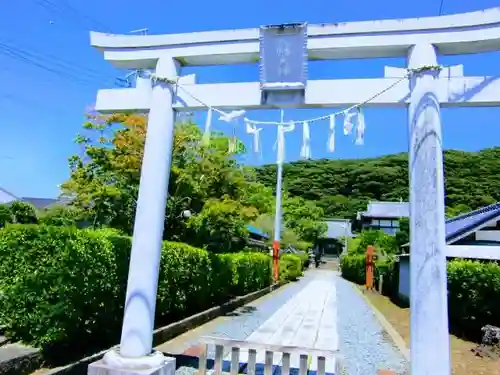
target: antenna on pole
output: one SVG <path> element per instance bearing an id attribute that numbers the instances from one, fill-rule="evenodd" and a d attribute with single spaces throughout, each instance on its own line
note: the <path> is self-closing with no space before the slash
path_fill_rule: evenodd
<path id="1" fill-rule="evenodd" d="M 131 88 L 133 85 L 131 81 L 131 77 L 135 76 L 136 77 L 140 76 L 141 72 L 140 70 L 134 70 L 126 75 L 124 78 L 120 77 L 116 78 L 116 85 L 121 87 L 124 88 Z M 130 31 L 129 30 L 129 34 L 134 34 L 147 35 L 148 33 L 148 28 L 141 28 L 143 29 L 138 29 Z"/>
<path id="2" fill-rule="evenodd" d="M 129 31 L 130 34 L 135 34 L 148 35 L 148 28 L 143 28 L 141 29 L 140 29 Z"/>

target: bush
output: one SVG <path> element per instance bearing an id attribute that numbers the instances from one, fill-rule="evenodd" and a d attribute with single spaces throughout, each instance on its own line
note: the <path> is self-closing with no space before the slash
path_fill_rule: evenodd
<path id="1" fill-rule="evenodd" d="M 448 311 L 451 328 L 458 333 L 476 339 L 480 339 L 481 327 L 487 324 L 500 326 L 500 265 L 493 262 L 485 262 L 465 260 L 453 260 L 448 263 L 447 269 L 448 273 Z"/>
<path id="2" fill-rule="evenodd" d="M 309 254 L 306 252 L 301 252 L 297 254 L 296 255 L 300 258 L 301 262 L 301 268 L 303 272 L 307 267 L 306 266 L 308 265 L 309 261 Z"/>
<path id="3" fill-rule="evenodd" d="M 269 255 L 256 253 L 239 253 L 229 255 L 232 263 L 233 277 L 231 285 L 232 285 L 232 290 L 231 294 L 234 296 L 239 295 L 244 295 L 256 290 L 261 289 L 271 284 L 270 283 L 272 273 L 271 258 Z M 218 277 L 216 273 L 213 277 Z"/>
<path id="4" fill-rule="evenodd" d="M 0 230 L 0 289 L 3 293 L 0 302 L 0 321 L 5 327 L 6 334 L 14 339 L 47 349 L 57 344 L 76 343 L 100 340 L 106 343 L 115 338 L 119 329 L 123 307 L 125 274 L 124 265 L 130 240 L 125 239 L 121 242 L 111 240 L 105 230 L 95 231 L 79 231 L 75 229 L 32 225 L 12 225 Z M 119 243 L 123 244 L 121 248 L 115 245 Z"/>
<path id="5" fill-rule="evenodd" d="M 41 214 L 37 223 L 41 224 L 53 226 L 82 226 L 85 218 L 84 212 L 78 208 L 70 206 L 54 205 L 44 210 Z"/>
<path id="6" fill-rule="evenodd" d="M 46 352 L 75 352 L 82 346 L 93 350 L 111 345 L 118 342 L 123 312 L 131 239 L 111 230 L 80 230 L 73 227 L 63 227 L 31 225 L 11 225 L 0 230 L 0 313 L 0 323 L 9 337 L 40 347 Z M 226 301 L 232 297 L 257 290 L 269 285 L 271 281 L 271 264 L 269 255 L 250 253 L 240 253 L 216 255 L 184 244 L 165 242 L 162 250 L 156 310 L 158 326 Z"/>
<path id="7" fill-rule="evenodd" d="M 365 284 L 366 280 L 366 255 L 350 254 L 346 254 L 341 257 L 340 261 L 341 273 L 342 277 L 350 281 L 360 284 Z"/>
<path id="8" fill-rule="evenodd" d="M 493 262 L 486 262 L 456 259 L 448 262 L 447 269 L 448 283 L 448 309 L 450 328 L 456 333 L 475 340 L 480 339 L 481 327 L 488 324 L 500 326 L 500 277 L 500 264 Z M 397 298 L 399 278 L 399 266 L 391 260 L 376 260 L 375 265 L 375 276 L 377 281 L 380 275 L 384 274 L 383 294 Z M 341 266 L 342 276 L 346 279 L 361 284 L 365 284 L 365 257 L 361 255 L 346 255 L 341 258 Z"/>
<path id="9" fill-rule="evenodd" d="M 392 257 L 383 257 L 383 258 L 375 260 L 374 275 L 374 287 L 377 288 L 380 277 L 383 274 L 383 288 L 382 292 L 384 295 L 396 297 L 398 292 L 398 285 L 399 277 L 397 264 Z M 352 254 L 342 255 L 340 263 L 342 277 L 350 281 L 363 285 L 366 283 L 366 256 L 364 255 Z"/>
<path id="10" fill-rule="evenodd" d="M 7 224 L 12 222 L 13 219 L 12 216 L 9 205 L 4 204 L 0 204 L 0 228 L 1 228 Z"/>
<path id="11" fill-rule="evenodd" d="M 382 293 L 384 295 L 397 298 L 398 297 L 399 283 L 399 263 L 396 262 L 394 256 L 388 256 L 380 259 L 376 259 L 375 264 L 375 285 L 378 289 L 378 283 L 381 276 L 383 276 Z"/>
<path id="12" fill-rule="evenodd" d="M 284 254 L 280 256 L 279 265 L 279 281 L 294 281 L 298 279 L 302 274 L 302 260 L 300 256 L 293 254 Z"/>

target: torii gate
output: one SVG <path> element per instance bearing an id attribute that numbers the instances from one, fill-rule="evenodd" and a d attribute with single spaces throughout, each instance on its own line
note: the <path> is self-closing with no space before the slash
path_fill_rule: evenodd
<path id="1" fill-rule="evenodd" d="M 307 59 L 320 60 L 353 58 L 406 57 L 413 72 L 407 81 L 393 87 L 366 105 L 373 107 L 408 107 L 411 227 L 411 374 L 416 375 L 430 374 L 445 375 L 451 374 L 448 326 L 444 218 L 444 194 L 440 107 L 477 106 L 497 106 L 500 101 L 500 83 L 492 77 L 463 77 L 462 65 L 436 71 L 437 54 L 446 55 L 477 53 L 500 50 L 500 7 L 483 11 L 437 17 L 314 25 L 306 26 Z M 245 29 L 164 35 L 116 35 L 91 32 L 91 44 L 104 53 L 104 58 L 119 68 L 152 70 L 159 80 L 138 77 L 135 88 L 99 90 L 95 109 L 102 112 L 131 111 L 150 111 L 137 205 L 126 301 L 120 349 L 107 353 L 104 360 L 108 367 L 124 374 L 139 368 L 149 368 L 151 373 L 174 373 L 175 361 L 152 351 L 152 337 L 165 206 L 170 169 L 174 120 L 174 111 L 189 111 L 206 109 L 198 102 L 180 90 L 176 93 L 170 79 L 180 76 L 181 66 L 215 65 L 259 62 L 260 56 L 260 29 Z M 303 81 L 297 88 L 304 94 L 301 103 L 281 105 L 305 108 L 345 107 L 359 103 L 388 87 L 406 74 L 406 70 L 387 67 L 384 78 Z M 271 104 L 262 101 L 263 86 L 260 82 L 238 83 L 196 84 L 194 75 L 179 78 L 192 94 L 213 106 L 222 109 L 243 109 L 274 108 Z"/>

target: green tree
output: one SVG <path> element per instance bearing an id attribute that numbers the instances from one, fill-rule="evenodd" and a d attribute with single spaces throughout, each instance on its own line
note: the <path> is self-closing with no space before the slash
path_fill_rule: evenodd
<path id="1" fill-rule="evenodd" d="M 225 196 L 222 200 L 210 198 L 204 205 L 202 211 L 189 219 L 187 223 L 192 234 L 190 242 L 200 247 L 204 247 L 213 252 L 227 252 L 243 250 L 244 245 L 244 241 L 248 236 L 247 223 L 257 217 L 257 210 L 254 208 L 246 208 L 242 204 Z"/>
<path id="2" fill-rule="evenodd" d="M 83 132 L 76 140 L 82 147 L 82 153 L 71 158 L 70 163 L 71 177 L 63 186 L 63 193 L 72 197 L 73 206 L 85 211 L 93 226 L 98 227 L 106 226 L 118 229 L 127 234 L 132 233 L 147 123 L 147 116 L 133 113 L 125 114 L 102 115 L 90 113 Z M 211 217 L 217 209 L 227 210 L 230 201 L 238 202 L 244 208 L 256 210 L 260 213 L 268 212 L 272 209 L 274 201 L 271 190 L 258 182 L 254 170 L 237 165 L 234 154 L 228 152 L 229 138 L 219 133 L 213 133 L 209 145 L 201 142 L 202 135 L 198 126 L 189 120 L 175 125 L 174 133 L 172 163 L 169 187 L 169 197 L 166 208 L 164 239 L 191 243 L 198 240 L 192 236 L 193 223 L 201 219 L 198 214 Z M 183 219 L 181 213 L 186 210 L 192 211 L 193 217 L 188 229 L 188 220 Z M 215 201 L 222 201 L 221 205 L 215 205 Z M 241 146 L 237 151 L 242 152 Z"/>
<path id="3" fill-rule="evenodd" d="M 305 251 L 312 246 L 311 242 L 301 240 L 297 234 L 292 230 L 286 227 L 287 226 L 282 226 L 280 235 L 281 239 L 281 247 L 283 248 L 289 246 L 291 246 L 297 249 Z M 269 235 L 270 237 L 267 242 L 267 246 L 271 246 L 274 238 L 274 215 L 270 214 L 260 214 L 252 223 L 255 227 L 259 228 Z"/>
<path id="4" fill-rule="evenodd" d="M 39 224 L 49 225 L 54 226 L 77 226 L 82 224 L 86 221 L 85 212 L 77 207 L 69 206 L 58 205 L 54 205 L 46 209 L 40 213 Z"/>
<path id="5" fill-rule="evenodd" d="M 312 202 L 299 197 L 294 197 L 290 198 L 286 197 L 283 202 L 283 217 L 286 227 L 291 229 L 303 240 L 311 242 L 318 238 L 326 232 L 327 226 L 321 221 L 324 217 L 323 209 L 317 206 Z"/>
<path id="6" fill-rule="evenodd" d="M 409 219 L 407 218 L 401 218 L 399 221 L 399 229 L 396 233 L 395 237 L 396 241 L 396 245 L 398 250 L 397 252 L 400 253 L 401 251 L 401 247 L 406 244 L 409 243 L 410 239 Z"/>
<path id="7" fill-rule="evenodd" d="M 467 213 L 473 210 L 468 205 L 464 204 L 459 204 L 451 207 L 446 207 L 446 217 L 448 218 L 452 218 L 464 213 Z"/>
<path id="8" fill-rule="evenodd" d="M 401 153 L 374 158 L 351 160 L 329 160 L 325 159 L 302 161 L 285 164 L 284 169 L 286 178 L 287 192 L 290 196 L 299 197 L 313 201 L 324 210 L 325 216 L 352 219 L 358 211 L 366 210 L 366 204 L 369 200 L 390 201 L 408 200 L 408 153 Z M 445 182 L 446 188 L 445 201 L 449 217 L 500 201 L 500 175 L 496 172 L 500 170 L 500 146 L 475 152 L 448 150 L 444 152 Z M 255 169 L 260 181 L 270 188 L 274 188 L 276 179 L 276 167 L 272 164 Z"/>
<path id="9" fill-rule="evenodd" d="M 375 247 L 376 251 L 379 255 L 388 255 L 397 254 L 399 250 L 398 249 L 397 242 L 395 237 L 387 234 L 382 231 L 368 230 L 364 230 L 359 234 L 357 238 L 349 240 L 348 245 L 348 252 L 352 254 L 366 254 L 367 249 L 370 245 Z"/>

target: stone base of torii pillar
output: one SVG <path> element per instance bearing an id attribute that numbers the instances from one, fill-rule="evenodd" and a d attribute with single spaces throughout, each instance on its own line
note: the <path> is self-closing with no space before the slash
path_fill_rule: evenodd
<path id="1" fill-rule="evenodd" d="M 174 375 L 176 368 L 176 358 L 166 357 L 160 352 L 154 352 L 148 356 L 136 358 L 128 358 L 122 357 L 117 350 L 108 351 L 102 359 L 89 365 L 87 374 L 90 375 Z"/>

